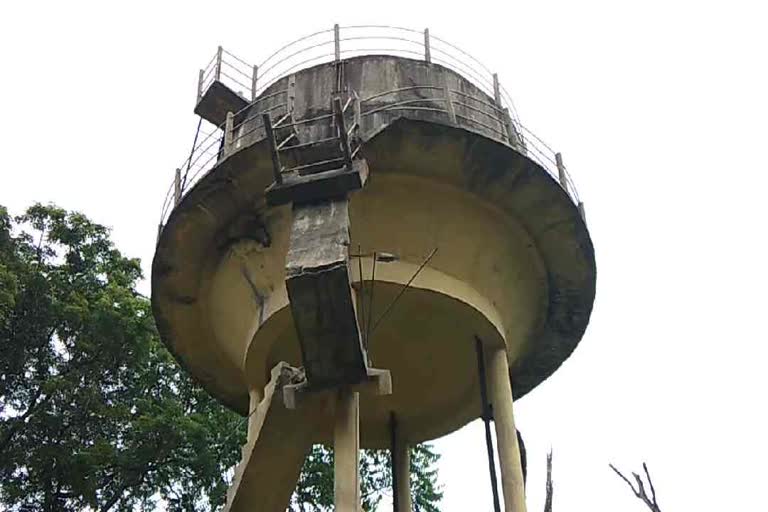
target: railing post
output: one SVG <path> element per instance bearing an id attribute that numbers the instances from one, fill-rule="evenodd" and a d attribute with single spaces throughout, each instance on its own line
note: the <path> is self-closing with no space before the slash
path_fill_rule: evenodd
<path id="1" fill-rule="evenodd" d="M 497 73 L 493 73 L 493 84 L 494 96 L 494 100 L 497 106 L 501 107 L 501 99 L 499 82 Z"/>
<path id="2" fill-rule="evenodd" d="M 427 27 L 424 31 L 424 40 L 425 56 L 425 60 L 427 63 L 431 63 L 431 56 L 430 41 L 429 30 Z"/>
<path id="3" fill-rule="evenodd" d="M 267 139 L 269 143 L 270 147 L 273 166 L 273 173 L 276 185 L 282 184 L 282 166 L 280 161 L 273 127 L 270 114 L 265 112 L 262 116 Z"/>
<path id="4" fill-rule="evenodd" d="M 334 24 L 334 37 L 335 57 L 335 61 L 338 62 L 341 60 L 340 43 L 340 28 L 338 24 Z"/>
<path id="5" fill-rule="evenodd" d="M 556 164 L 558 172 L 558 178 L 562 188 L 568 193 L 568 188 L 565 169 L 563 162 L 561 153 L 555 153 Z"/>
<path id="6" fill-rule="evenodd" d="M 451 96 L 451 92 L 448 80 L 447 72 L 443 72 L 443 85 L 447 111 L 452 124 L 456 125 L 457 121 L 454 104 Z"/>
<path id="7" fill-rule="evenodd" d="M 510 145 L 519 149 L 524 149 L 524 147 L 521 136 L 513 122 L 508 108 L 504 107 L 504 117 L 505 121 Z"/>
<path id="8" fill-rule="evenodd" d="M 583 202 L 579 201 L 577 206 L 581 216 L 584 222 L 586 223 L 585 211 Z"/>
<path id="9" fill-rule="evenodd" d="M 215 79 L 216 81 L 220 81 L 221 73 L 222 62 L 223 50 L 222 46 L 218 46 L 216 58 Z"/>
<path id="10" fill-rule="evenodd" d="M 202 96 L 203 90 L 204 70 L 200 68 L 198 80 L 197 95 L 196 106 L 200 101 Z"/>
<path id="11" fill-rule="evenodd" d="M 336 125 L 339 132 L 339 136 L 342 148 L 345 163 L 350 170 L 352 162 L 348 135 L 343 114 L 341 99 L 337 97 L 334 100 L 334 110 L 336 121 Z"/>
<path id="12" fill-rule="evenodd" d="M 230 111 L 228 111 L 226 117 L 224 135 L 224 157 L 228 156 L 232 151 L 233 140 L 234 122 L 234 114 Z"/>
<path id="13" fill-rule="evenodd" d="M 255 101 L 256 97 L 257 85 L 258 71 L 258 67 L 257 65 L 253 65 L 252 75 L 251 94 L 251 102 Z"/>
<path id="14" fill-rule="evenodd" d="M 181 199 L 181 169 L 177 168 L 175 171 L 174 186 L 174 206 L 178 205 Z"/>

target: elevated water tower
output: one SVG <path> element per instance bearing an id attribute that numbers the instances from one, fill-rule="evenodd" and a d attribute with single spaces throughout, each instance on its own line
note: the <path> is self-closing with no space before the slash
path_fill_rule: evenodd
<path id="1" fill-rule="evenodd" d="M 393 449 L 396 510 L 410 510 L 407 446 L 442 436 L 493 410 L 506 511 L 525 510 L 519 451 L 512 409 L 513 403 L 553 373 L 574 349 L 587 327 L 595 292 L 595 259 L 581 204 L 560 158 L 521 125 L 497 76 L 462 50 L 425 32 L 389 27 L 335 27 L 286 45 L 255 67 L 220 48 L 199 78 L 196 108 L 202 122 L 191 155 L 178 170 L 164 206 L 152 270 L 152 303 L 160 334 L 180 362 L 217 398 L 249 419 L 248 439 L 228 499 L 228 510 L 285 511 L 305 456 L 313 443 L 329 443 L 336 448 L 336 511 L 358 511 L 358 447 Z"/>

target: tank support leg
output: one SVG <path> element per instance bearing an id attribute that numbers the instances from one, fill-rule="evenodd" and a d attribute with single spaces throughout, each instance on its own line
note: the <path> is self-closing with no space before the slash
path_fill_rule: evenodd
<path id="1" fill-rule="evenodd" d="M 347 387 L 338 389 L 335 408 L 334 443 L 334 504 L 336 512 L 360 512 L 359 461 L 359 393 Z"/>
<path id="2" fill-rule="evenodd" d="M 410 482 L 410 448 L 397 422 L 396 416 L 392 413 L 390 417 L 391 439 L 391 447 L 393 474 L 393 506 L 394 512 L 411 512 L 412 508 Z"/>
<path id="3" fill-rule="evenodd" d="M 493 414 L 497 438 L 499 461 L 501 471 L 502 487 L 506 512 L 526 512 L 525 493 L 520 454 L 513 412 L 513 399 L 506 351 L 504 347 L 488 349 L 488 379 L 490 399 L 493 407 Z"/>

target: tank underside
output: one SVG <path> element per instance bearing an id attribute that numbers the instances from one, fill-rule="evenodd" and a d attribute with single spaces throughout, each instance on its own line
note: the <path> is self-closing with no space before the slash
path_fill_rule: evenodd
<path id="1" fill-rule="evenodd" d="M 433 111 L 387 109 L 371 105 L 361 124 L 362 151 L 370 173 L 364 188 L 349 195 L 350 252 L 364 256 L 350 260 L 349 268 L 359 325 L 373 366 L 392 371 L 393 394 L 361 401 L 361 445 L 388 446 L 387 418 L 392 411 L 412 442 L 443 436 L 480 415 L 475 339 L 489 346 L 506 346 L 514 395 L 519 398 L 549 376 L 573 351 L 588 323 L 595 292 L 595 259 L 587 228 L 576 206 L 555 180 L 519 149 L 493 135 L 492 127 L 470 126 Z M 268 206 L 264 193 L 273 181 L 270 145 L 256 128 L 182 199 L 171 215 L 159 239 L 152 272 L 153 308 L 161 336 L 177 357 L 214 396 L 244 415 L 267 382 L 273 366 L 282 360 L 300 367 L 301 355 L 285 284 L 285 264 L 293 215 L 290 205 Z M 467 92 L 474 86 L 439 66 L 392 57 L 364 57 L 351 61 L 345 71 L 349 88 L 364 98 L 417 83 L 450 83 Z M 329 108 L 324 84 L 333 80 L 329 66 L 318 66 L 289 77 L 295 89 L 295 117 L 315 115 Z M 386 315 L 381 316 L 427 257 L 437 251 Z M 394 253 L 397 261 L 376 263 L 374 282 L 372 252 Z M 331 424 L 315 430 L 318 442 L 329 440 Z M 287 85 L 277 82 L 265 95 Z M 373 101 L 387 102 L 384 95 Z"/>

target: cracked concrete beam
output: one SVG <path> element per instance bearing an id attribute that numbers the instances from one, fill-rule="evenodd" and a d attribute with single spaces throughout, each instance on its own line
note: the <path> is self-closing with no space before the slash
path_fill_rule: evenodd
<path id="1" fill-rule="evenodd" d="M 349 249 L 349 221 L 347 198 L 316 203 L 294 205 L 294 215 L 290 238 L 290 244 L 286 260 L 286 285 L 310 389 L 317 389 L 356 384 L 367 378 L 367 358 L 362 345 L 354 306 L 348 267 Z"/>

